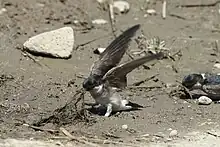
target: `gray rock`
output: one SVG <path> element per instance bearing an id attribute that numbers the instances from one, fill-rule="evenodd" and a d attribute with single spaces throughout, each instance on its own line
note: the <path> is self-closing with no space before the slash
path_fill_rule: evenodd
<path id="1" fill-rule="evenodd" d="M 214 63 L 214 68 L 220 69 L 220 63 L 216 63 L 215 65 Z"/>
<path id="2" fill-rule="evenodd" d="M 74 43 L 74 33 L 72 28 L 70 27 L 64 27 L 59 29 L 47 32 L 42 33 L 38 35 L 32 37 L 27 40 L 23 45 L 25 49 L 31 52 L 32 52 L 40 54 L 47 55 L 54 57 L 63 58 L 69 58 L 73 49 Z"/>
<path id="3" fill-rule="evenodd" d="M 127 13 L 128 12 L 130 8 L 130 4 L 129 3 L 125 1 L 120 0 L 118 1 L 114 1 L 113 6 L 115 8 L 120 12 L 123 13 Z"/>
<path id="4" fill-rule="evenodd" d="M 5 8 L 1 8 L 0 11 L 0 15 L 1 15 L 6 12 L 7 12 L 7 9 Z"/>
<path id="5" fill-rule="evenodd" d="M 199 96 L 198 102 L 199 104 L 208 105 L 212 103 L 212 99 L 208 98 L 210 97 L 205 96 L 201 96 L 200 98 Z"/>
<path id="6" fill-rule="evenodd" d="M 178 135 L 178 134 L 177 130 L 172 130 L 169 135 L 170 137 L 174 137 Z"/>

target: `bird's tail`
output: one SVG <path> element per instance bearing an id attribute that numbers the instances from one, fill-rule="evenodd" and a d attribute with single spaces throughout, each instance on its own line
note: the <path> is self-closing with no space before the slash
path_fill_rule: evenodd
<path id="1" fill-rule="evenodd" d="M 136 108 L 144 108 L 144 107 L 136 103 L 133 103 L 129 101 L 127 105 L 126 103 L 126 106 L 130 106 L 135 109 Z"/>

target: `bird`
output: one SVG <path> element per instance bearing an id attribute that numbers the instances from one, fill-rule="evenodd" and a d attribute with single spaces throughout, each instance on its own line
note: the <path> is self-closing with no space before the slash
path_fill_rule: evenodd
<path id="1" fill-rule="evenodd" d="M 220 74 L 214 73 L 210 73 L 206 72 L 208 73 L 193 73 L 188 75 L 184 77 L 182 81 L 182 85 L 189 89 L 191 91 L 196 90 L 200 90 L 201 92 L 201 94 L 208 96 L 213 99 L 220 99 Z"/>
<path id="2" fill-rule="evenodd" d="M 91 106 L 101 105 L 107 108 L 105 115 L 108 118 L 113 112 L 143 108 L 141 105 L 134 103 L 122 98 L 118 92 L 119 89 L 123 90 L 127 85 L 127 79 L 126 75 L 133 70 L 148 61 L 158 58 L 158 59 L 162 57 L 164 53 L 160 53 L 147 55 L 138 59 L 133 60 L 129 62 L 118 65 L 126 51 L 127 50 L 132 37 L 135 35 L 136 31 L 140 28 L 140 23 L 129 28 L 120 35 L 108 45 L 104 51 L 99 55 L 99 59 L 94 62 L 90 70 L 89 76 L 83 81 L 83 88 L 87 91 L 89 91 L 90 95 L 94 98 L 95 102 Z"/>

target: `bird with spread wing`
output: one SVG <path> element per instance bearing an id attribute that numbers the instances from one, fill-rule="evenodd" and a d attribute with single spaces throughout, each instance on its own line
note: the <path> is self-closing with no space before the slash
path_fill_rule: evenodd
<path id="1" fill-rule="evenodd" d="M 98 60 L 94 63 L 91 69 L 90 75 L 84 80 L 83 84 L 83 88 L 87 91 L 89 91 L 92 97 L 94 98 L 95 102 L 93 106 L 97 105 L 101 105 L 107 108 L 105 115 L 107 118 L 114 110 L 115 112 L 119 111 L 143 108 L 143 106 L 131 102 L 127 100 L 122 98 L 118 93 L 116 89 L 124 89 L 127 85 L 127 74 L 133 70 L 146 62 L 163 57 L 165 55 L 161 52 L 156 54 L 150 54 L 135 60 L 130 61 L 130 62 L 118 65 L 126 51 L 128 49 L 129 43 L 136 32 L 140 27 L 139 23 L 130 28 L 125 31 L 113 41 L 110 44 L 100 55 Z"/>

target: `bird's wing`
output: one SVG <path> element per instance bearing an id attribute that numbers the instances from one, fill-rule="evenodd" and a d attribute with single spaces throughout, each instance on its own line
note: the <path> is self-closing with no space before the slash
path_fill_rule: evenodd
<path id="1" fill-rule="evenodd" d="M 140 28 L 140 25 L 138 24 L 128 29 L 119 36 L 112 42 L 111 43 L 99 57 L 99 60 L 98 60 L 93 64 L 90 75 L 95 75 L 102 78 L 109 70 L 117 65 L 121 60 L 121 59 L 125 52 L 128 47 L 130 40 L 131 42 L 131 37 L 133 37 L 134 36 L 136 31 Z"/>
<path id="2" fill-rule="evenodd" d="M 203 85 L 202 89 L 208 96 L 213 97 L 218 97 L 220 100 L 220 84 L 214 84 L 216 85 L 211 84 L 209 85 Z"/>
<path id="3" fill-rule="evenodd" d="M 121 88 L 121 89 L 126 87 L 127 85 L 127 79 L 126 75 L 133 70 L 139 66 L 145 63 L 146 62 L 153 61 L 151 60 L 157 59 L 165 56 L 164 55 L 161 51 L 160 53 L 156 54 L 152 54 L 146 55 L 144 57 L 134 60 L 131 61 L 127 63 L 125 63 L 113 68 L 107 72 L 103 78 L 103 80 L 108 81 L 109 84 L 113 87 Z"/>

